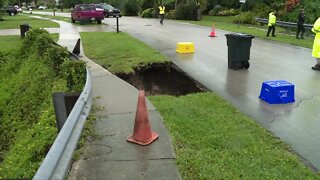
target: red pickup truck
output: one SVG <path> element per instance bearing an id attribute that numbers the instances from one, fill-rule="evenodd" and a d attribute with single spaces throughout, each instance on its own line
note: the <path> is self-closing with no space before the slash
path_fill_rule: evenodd
<path id="1" fill-rule="evenodd" d="M 90 4 L 78 4 L 80 5 L 76 5 L 74 9 L 71 13 L 71 20 L 74 24 L 76 21 L 80 21 L 80 23 L 87 21 L 95 21 L 99 24 L 101 24 L 101 22 L 104 18 L 104 14 L 103 10 L 96 10 L 95 6 Z"/>

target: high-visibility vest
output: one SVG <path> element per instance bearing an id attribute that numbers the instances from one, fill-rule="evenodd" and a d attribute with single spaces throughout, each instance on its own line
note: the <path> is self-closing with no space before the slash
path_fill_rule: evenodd
<path id="1" fill-rule="evenodd" d="M 272 26 L 276 24 L 276 15 L 275 17 L 274 13 L 269 13 L 269 19 L 268 26 Z"/>
<path id="2" fill-rule="evenodd" d="M 165 6 L 159 6 L 159 14 L 165 14 Z"/>
<path id="3" fill-rule="evenodd" d="M 319 17 L 314 24 L 313 29 L 312 27 L 312 32 L 316 33 L 316 35 L 314 41 L 312 53 L 312 56 L 316 58 L 320 58 L 320 17 Z"/>

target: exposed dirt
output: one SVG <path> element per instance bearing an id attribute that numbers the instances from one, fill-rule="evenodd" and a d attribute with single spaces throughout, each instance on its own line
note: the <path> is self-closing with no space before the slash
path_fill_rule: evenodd
<path id="1" fill-rule="evenodd" d="M 145 90 L 146 95 L 157 95 L 162 94 L 178 96 L 193 93 L 208 91 L 204 86 L 197 82 L 187 75 L 176 66 L 170 62 L 166 64 L 153 64 L 142 68 L 136 69 L 134 73 L 126 74 L 115 74 L 120 78 L 124 80 L 139 89 Z"/>

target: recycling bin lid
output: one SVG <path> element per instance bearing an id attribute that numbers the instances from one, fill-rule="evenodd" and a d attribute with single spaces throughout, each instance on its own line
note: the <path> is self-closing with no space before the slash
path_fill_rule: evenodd
<path id="1" fill-rule="evenodd" d="M 248 34 L 240 33 L 228 33 L 230 34 L 225 34 L 226 37 L 243 38 L 251 38 L 251 39 L 255 37 L 253 36 Z"/>

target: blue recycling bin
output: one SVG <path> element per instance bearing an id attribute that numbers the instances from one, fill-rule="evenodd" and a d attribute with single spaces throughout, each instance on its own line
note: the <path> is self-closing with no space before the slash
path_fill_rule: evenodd
<path id="1" fill-rule="evenodd" d="M 262 83 L 262 84 L 261 90 L 259 98 L 265 101 L 270 104 L 283 104 L 295 102 L 294 93 L 294 84 L 291 83 L 284 80 L 276 80 L 272 81 L 266 81 Z"/>

